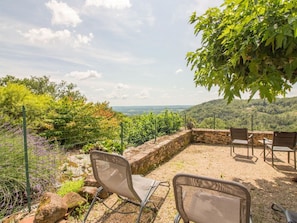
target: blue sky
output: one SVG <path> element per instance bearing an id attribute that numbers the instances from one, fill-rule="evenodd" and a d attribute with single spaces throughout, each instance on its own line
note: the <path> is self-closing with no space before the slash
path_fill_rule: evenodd
<path id="1" fill-rule="evenodd" d="M 98 102 L 109 101 L 111 106 L 128 105 L 193 105 L 219 98 L 216 89 L 209 92 L 204 87 L 195 87 L 193 80 L 194 75 L 186 65 L 185 55 L 188 51 L 192 51 L 200 46 L 200 39 L 193 34 L 193 26 L 188 23 L 190 15 L 195 11 L 199 14 L 204 13 L 207 8 L 221 5 L 223 0 L 121 0 L 24 0 L 20 1 L 12 0 L 0 0 L 0 76 L 13 75 L 20 78 L 32 76 L 49 76 L 52 81 L 60 82 L 62 80 L 76 84 L 79 90 L 87 97 L 89 101 Z"/>

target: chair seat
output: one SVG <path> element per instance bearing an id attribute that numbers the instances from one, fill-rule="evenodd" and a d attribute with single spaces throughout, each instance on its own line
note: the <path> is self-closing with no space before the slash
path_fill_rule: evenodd
<path id="1" fill-rule="evenodd" d="M 160 182 L 149 178 L 143 177 L 140 175 L 132 175 L 133 187 L 136 192 L 141 199 L 142 200 L 144 200 L 152 194 L 156 189 L 159 186 Z"/>
<path id="2" fill-rule="evenodd" d="M 288 147 L 282 146 L 272 146 L 268 144 L 267 147 L 268 147 L 274 151 L 285 152 L 294 152 L 294 150 Z"/>
<path id="3" fill-rule="evenodd" d="M 234 144 L 237 144 L 248 145 L 248 140 L 245 140 L 235 139 L 231 142 Z"/>

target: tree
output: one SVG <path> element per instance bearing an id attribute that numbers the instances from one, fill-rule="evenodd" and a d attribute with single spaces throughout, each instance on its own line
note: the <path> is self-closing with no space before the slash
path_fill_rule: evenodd
<path id="1" fill-rule="evenodd" d="M 9 83 L 14 83 L 23 85 L 27 87 L 32 93 L 39 95 L 47 94 L 51 96 L 56 100 L 60 99 L 64 97 L 69 97 L 73 99 L 74 100 L 86 100 L 85 96 L 84 96 L 77 90 L 76 89 L 77 85 L 70 83 L 69 85 L 66 81 L 62 81 L 59 83 L 57 83 L 50 81 L 49 77 L 45 76 L 40 77 L 32 76 L 29 78 L 20 79 L 10 75 L 8 75 L 0 79 L 0 86 L 6 87 Z"/>
<path id="2" fill-rule="evenodd" d="M 46 114 L 52 101 L 51 97 L 45 94 L 36 95 L 31 92 L 26 86 L 20 84 L 10 83 L 6 87 L 0 86 L 0 108 L 1 106 L 0 114 L 0 118 L 1 122 L 8 122 L 12 124 L 21 124 L 23 119 L 22 114 L 22 106 L 25 106 L 26 110 L 27 118 L 28 122 L 27 122 L 30 127 L 38 125 L 44 117 L 44 114 Z"/>
<path id="3" fill-rule="evenodd" d="M 187 64 L 194 73 L 194 78 L 195 84 L 207 87 L 208 90 L 215 86 L 219 87 L 219 94 L 224 96 L 230 103 L 234 98 L 239 97 L 244 93 L 248 93 L 251 99 L 258 92 L 261 99 L 266 99 L 270 102 L 275 101 L 276 97 L 280 95 L 284 95 L 291 90 L 292 86 L 297 82 L 297 5 L 294 0 L 225 0 L 222 6 L 208 9 L 203 15 L 199 16 L 194 12 L 190 18 L 190 23 L 194 25 L 194 35 L 202 34 L 202 46 L 193 52 L 188 52 L 186 56 Z"/>

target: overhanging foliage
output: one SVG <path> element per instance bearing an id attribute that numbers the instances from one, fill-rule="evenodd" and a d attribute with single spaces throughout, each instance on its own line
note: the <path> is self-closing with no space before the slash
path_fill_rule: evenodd
<path id="1" fill-rule="evenodd" d="M 194 80 L 197 85 L 205 86 L 209 90 L 215 86 L 219 86 L 219 94 L 230 102 L 237 97 L 241 98 L 243 93 L 248 93 L 251 99 L 257 92 L 262 99 L 266 99 L 270 102 L 274 101 L 278 95 L 285 95 L 297 81 L 297 5 L 294 0 L 225 0 L 224 4 L 218 8 L 211 8 L 202 15 L 198 17 L 194 11 L 190 19 L 190 23 L 194 25 L 194 31 L 195 35 L 202 34 L 202 46 L 192 52 L 188 52 L 186 57 L 188 66 L 194 71 Z"/>

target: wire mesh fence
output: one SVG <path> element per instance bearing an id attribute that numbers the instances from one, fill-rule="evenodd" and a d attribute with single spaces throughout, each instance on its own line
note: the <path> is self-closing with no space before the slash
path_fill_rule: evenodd
<path id="1" fill-rule="evenodd" d="M 26 207 L 30 208 L 30 201 L 38 199 L 45 190 L 49 190 L 55 186 L 59 161 L 59 150 L 56 149 L 54 145 L 50 145 L 45 139 L 31 133 L 27 134 L 27 150 L 24 150 L 24 132 L 21 126 L 12 126 L 9 124 L 2 124 L 0 127 L 0 203 L 0 219 L 17 211 Z M 26 162 L 25 155 L 27 154 L 29 162 Z"/>
<path id="2" fill-rule="evenodd" d="M 26 112 L 23 109 L 23 122 L 18 125 L 12 125 L 0 119 L 0 219 L 13 213 L 25 208 L 30 210 L 32 203 L 36 202 L 43 192 L 56 189 L 56 186 L 61 184 L 62 167 L 68 152 L 77 151 L 82 151 L 85 146 L 91 145 L 104 147 L 111 151 L 121 153 L 128 146 L 135 146 L 162 135 L 171 134 L 179 130 L 183 125 L 183 121 L 181 116 L 175 113 L 166 112 L 160 115 L 150 114 L 143 115 L 125 120 L 118 125 L 114 125 L 109 128 L 100 126 L 82 125 L 76 126 L 72 120 L 61 128 L 56 126 L 49 128 L 47 134 L 40 129 L 32 128 L 29 122 L 27 126 Z"/>

